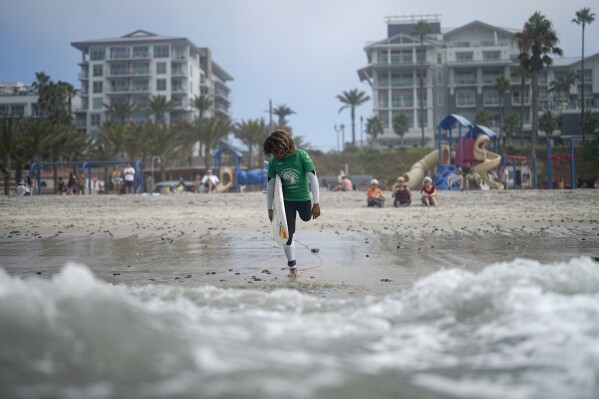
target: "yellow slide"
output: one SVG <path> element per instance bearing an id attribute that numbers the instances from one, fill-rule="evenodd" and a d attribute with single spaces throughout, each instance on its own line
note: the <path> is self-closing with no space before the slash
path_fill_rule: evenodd
<path id="1" fill-rule="evenodd" d="M 419 189 L 425 176 L 427 171 L 432 170 L 438 165 L 439 151 L 438 149 L 433 151 L 417 162 L 411 167 L 410 171 L 403 175 L 406 185 L 410 190 Z M 442 148 L 443 162 L 448 162 L 449 150 L 449 146 L 443 144 Z"/>
<path id="2" fill-rule="evenodd" d="M 501 156 L 493 152 L 486 150 L 486 145 L 490 139 L 488 135 L 481 134 L 475 142 L 474 151 L 474 157 L 478 160 L 483 162 L 473 167 L 473 171 L 477 173 L 481 176 L 482 182 L 492 189 L 505 189 L 502 183 L 495 180 L 489 176 L 488 171 L 489 171 L 497 167 L 501 161 Z"/>

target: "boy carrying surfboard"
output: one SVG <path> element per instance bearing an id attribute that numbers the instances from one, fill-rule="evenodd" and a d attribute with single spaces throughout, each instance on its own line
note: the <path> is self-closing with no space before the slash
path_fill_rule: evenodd
<path id="1" fill-rule="evenodd" d="M 319 186 L 314 164 L 306 151 L 296 148 L 292 137 L 284 130 L 280 129 L 273 131 L 263 144 L 264 155 L 273 157 L 269 163 L 268 169 L 267 202 L 268 216 L 271 222 L 277 221 L 278 216 L 283 215 L 287 225 L 285 230 L 284 222 L 276 230 L 278 234 L 288 238 L 286 242 L 278 239 L 277 242 L 282 243 L 290 271 L 289 275 L 292 279 L 297 277 L 297 268 L 295 254 L 295 244 L 293 240 L 296 223 L 296 213 L 305 222 L 320 216 L 319 195 Z M 280 177 L 283 201 L 282 209 L 277 209 L 277 204 L 281 200 L 275 194 L 277 175 Z"/>

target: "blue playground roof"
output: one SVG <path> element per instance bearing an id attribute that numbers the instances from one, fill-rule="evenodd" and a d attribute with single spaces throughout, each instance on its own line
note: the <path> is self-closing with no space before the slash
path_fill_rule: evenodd
<path id="1" fill-rule="evenodd" d="M 455 123 L 464 127 L 473 127 L 474 125 L 466 118 L 460 115 L 456 114 L 449 114 L 436 126 L 444 130 L 450 130 Z"/>

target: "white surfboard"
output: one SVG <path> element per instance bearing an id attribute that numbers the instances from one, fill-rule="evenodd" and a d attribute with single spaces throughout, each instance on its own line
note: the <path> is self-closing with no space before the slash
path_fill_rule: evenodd
<path id="1" fill-rule="evenodd" d="M 280 245 L 285 245 L 289 239 L 289 233 L 284 205 L 283 193 L 281 180 L 279 175 L 277 174 L 275 178 L 275 185 L 273 203 L 273 218 L 272 225 L 274 240 Z"/>

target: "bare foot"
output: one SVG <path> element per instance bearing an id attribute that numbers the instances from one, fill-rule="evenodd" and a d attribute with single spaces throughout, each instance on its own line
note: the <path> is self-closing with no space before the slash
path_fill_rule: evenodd
<path id="1" fill-rule="evenodd" d="M 288 276 L 292 279 L 296 279 L 297 277 L 297 268 L 293 267 L 295 268 L 291 268 Z"/>

